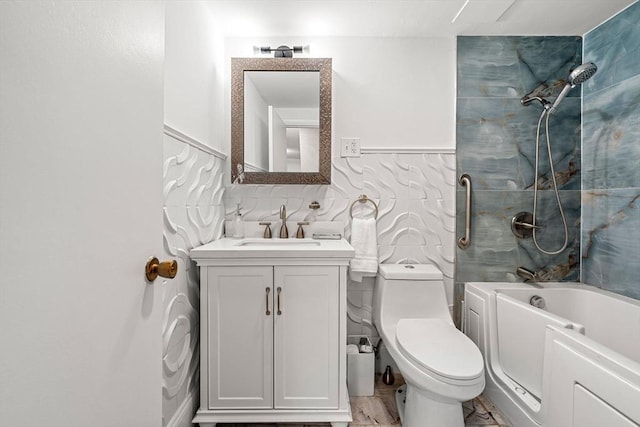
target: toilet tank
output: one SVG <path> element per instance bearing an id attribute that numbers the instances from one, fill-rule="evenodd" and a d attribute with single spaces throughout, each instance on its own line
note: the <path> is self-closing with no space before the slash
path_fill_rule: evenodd
<path id="1" fill-rule="evenodd" d="M 451 323 L 451 318 L 448 305 L 442 272 L 436 266 L 423 264 L 380 264 L 374 292 L 374 321 L 378 326 L 382 316 L 386 320 L 394 323 L 401 318 L 438 318 Z"/>

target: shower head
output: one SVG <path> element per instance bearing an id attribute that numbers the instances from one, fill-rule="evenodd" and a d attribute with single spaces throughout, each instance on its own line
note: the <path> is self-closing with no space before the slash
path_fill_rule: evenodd
<path id="1" fill-rule="evenodd" d="M 595 74 L 597 70 L 597 66 L 593 63 L 586 63 L 578 66 L 569 74 L 568 79 L 568 83 L 564 87 L 549 110 L 550 114 L 555 112 L 557 107 L 567 94 L 573 88 L 577 85 L 585 82 Z"/>
<path id="2" fill-rule="evenodd" d="M 572 87 L 583 83 L 590 78 L 595 74 L 597 70 L 597 66 L 593 63 L 585 63 L 575 68 L 569 75 L 568 80 Z"/>

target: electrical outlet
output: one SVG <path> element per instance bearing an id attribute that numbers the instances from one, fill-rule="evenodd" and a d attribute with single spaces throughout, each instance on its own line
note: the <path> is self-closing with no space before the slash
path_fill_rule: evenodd
<path id="1" fill-rule="evenodd" d="M 341 137 L 341 157 L 360 157 L 361 154 L 360 149 L 360 138 L 356 137 Z"/>

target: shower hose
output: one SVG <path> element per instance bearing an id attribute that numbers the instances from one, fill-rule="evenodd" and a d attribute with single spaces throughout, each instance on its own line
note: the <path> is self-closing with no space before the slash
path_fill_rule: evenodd
<path id="1" fill-rule="evenodd" d="M 532 222 L 533 228 L 533 232 L 532 236 L 535 247 L 541 252 L 547 255 L 555 255 L 559 254 L 567 247 L 568 241 L 568 231 L 566 219 L 562 206 L 558 191 L 551 150 L 551 146 L 549 128 L 549 122 L 550 110 L 545 108 L 542 112 L 539 119 L 536 132 L 535 168 L 534 189 L 533 216 Z M 545 130 L 547 146 L 552 182 L 564 230 L 564 243 L 559 249 L 551 251 L 541 248 L 537 240 L 537 204 L 538 180 L 539 162 L 540 164 L 539 153 L 540 131 L 543 119 L 545 119 Z"/>

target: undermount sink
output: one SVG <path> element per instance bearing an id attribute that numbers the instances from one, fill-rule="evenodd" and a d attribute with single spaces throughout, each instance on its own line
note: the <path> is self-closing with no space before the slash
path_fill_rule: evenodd
<path id="1" fill-rule="evenodd" d="M 236 244 L 236 246 L 240 246 L 249 247 L 253 246 L 258 247 L 272 246 L 283 247 L 283 246 L 290 247 L 297 247 L 320 246 L 320 242 L 316 240 L 298 239 L 266 239 L 252 238 L 250 239 L 245 239 L 239 240 Z"/>

